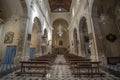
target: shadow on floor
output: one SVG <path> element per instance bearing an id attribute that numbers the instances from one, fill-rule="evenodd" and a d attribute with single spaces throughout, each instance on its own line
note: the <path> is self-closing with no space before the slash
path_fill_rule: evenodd
<path id="1" fill-rule="evenodd" d="M 8 74 L 13 72 L 19 69 L 21 67 L 13 67 L 15 68 L 8 69 L 4 71 L 0 72 L 0 78 L 4 77 L 5 75 L 9 75 Z"/>
<path id="2" fill-rule="evenodd" d="M 119 71 L 115 71 L 111 69 L 101 66 L 101 69 L 115 76 L 120 78 L 120 72 Z"/>

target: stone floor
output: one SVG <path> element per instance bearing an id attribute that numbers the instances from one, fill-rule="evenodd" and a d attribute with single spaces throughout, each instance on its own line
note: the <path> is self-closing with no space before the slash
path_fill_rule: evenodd
<path id="1" fill-rule="evenodd" d="M 63 56 L 64 55 L 58 55 L 53 65 L 52 65 L 51 69 L 46 76 L 45 78 L 44 76 L 44 78 L 39 75 L 34 75 L 30 76 L 32 75 L 17 76 L 13 73 L 16 73 L 14 72 L 5 76 L 0 79 L 1 80 L 120 80 L 120 78 L 114 76 L 109 74 L 109 73 L 106 72 L 102 70 L 100 70 L 106 74 L 105 77 L 93 76 L 95 77 L 80 76 L 82 77 L 76 77 L 72 75 L 71 76 L 71 72 L 68 65 L 67 65 L 65 60 Z"/>

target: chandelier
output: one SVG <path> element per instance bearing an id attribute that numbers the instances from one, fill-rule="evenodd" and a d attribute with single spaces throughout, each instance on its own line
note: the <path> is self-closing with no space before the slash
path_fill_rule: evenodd
<path id="1" fill-rule="evenodd" d="M 102 13 L 99 18 L 101 23 L 103 24 L 107 23 L 106 22 L 109 18 L 109 16 L 105 14 Z"/>
<path id="2" fill-rule="evenodd" d="M 103 24 L 104 24 L 109 20 L 109 16 L 110 16 L 112 12 L 112 8 L 110 8 L 106 9 L 105 7 L 101 6 L 97 9 L 98 17 L 99 15 L 99 22 Z"/>
<path id="3" fill-rule="evenodd" d="M 59 23 L 57 35 L 58 34 L 61 38 L 63 34 L 62 30 L 62 27 Z"/>

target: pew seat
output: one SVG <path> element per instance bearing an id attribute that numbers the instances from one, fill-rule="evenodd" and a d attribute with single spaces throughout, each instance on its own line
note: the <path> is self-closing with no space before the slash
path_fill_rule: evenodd
<path id="1" fill-rule="evenodd" d="M 29 74 L 30 75 L 34 74 L 38 74 L 44 77 L 46 77 L 44 76 L 48 73 L 44 72 L 16 72 L 17 76 L 24 74 Z"/>
<path id="2" fill-rule="evenodd" d="M 81 73 L 72 73 L 72 75 L 79 75 L 77 76 L 86 75 L 91 76 L 95 75 L 100 76 L 104 76 L 106 74 L 101 72 L 102 73 L 97 73 L 93 72 L 95 73 L 83 72 L 79 72 Z"/>

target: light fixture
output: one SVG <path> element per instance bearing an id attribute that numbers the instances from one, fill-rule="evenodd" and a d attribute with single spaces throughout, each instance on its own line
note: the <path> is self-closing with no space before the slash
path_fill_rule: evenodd
<path id="1" fill-rule="evenodd" d="M 105 14 L 102 13 L 99 18 L 101 23 L 105 24 L 106 22 L 109 18 L 109 16 Z"/>
<path id="2" fill-rule="evenodd" d="M 109 17 L 111 14 L 112 9 L 111 8 L 107 9 L 103 6 L 100 6 L 99 10 L 98 8 L 97 10 L 99 21 L 100 23 L 105 24 L 107 21 L 108 19 L 109 21 Z"/>
<path id="3" fill-rule="evenodd" d="M 62 11 L 61 7 L 57 10 Z"/>
<path id="4" fill-rule="evenodd" d="M 63 34 L 63 32 L 58 32 L 58 34 L 61 38 Z"/>
<path id="5" fill-rule="evenodd" d="M 63 35 L 62 28 L 63 27 L 59 24 L 58 28 L 58 32 L 57 32 L 60 37 Z"/>

